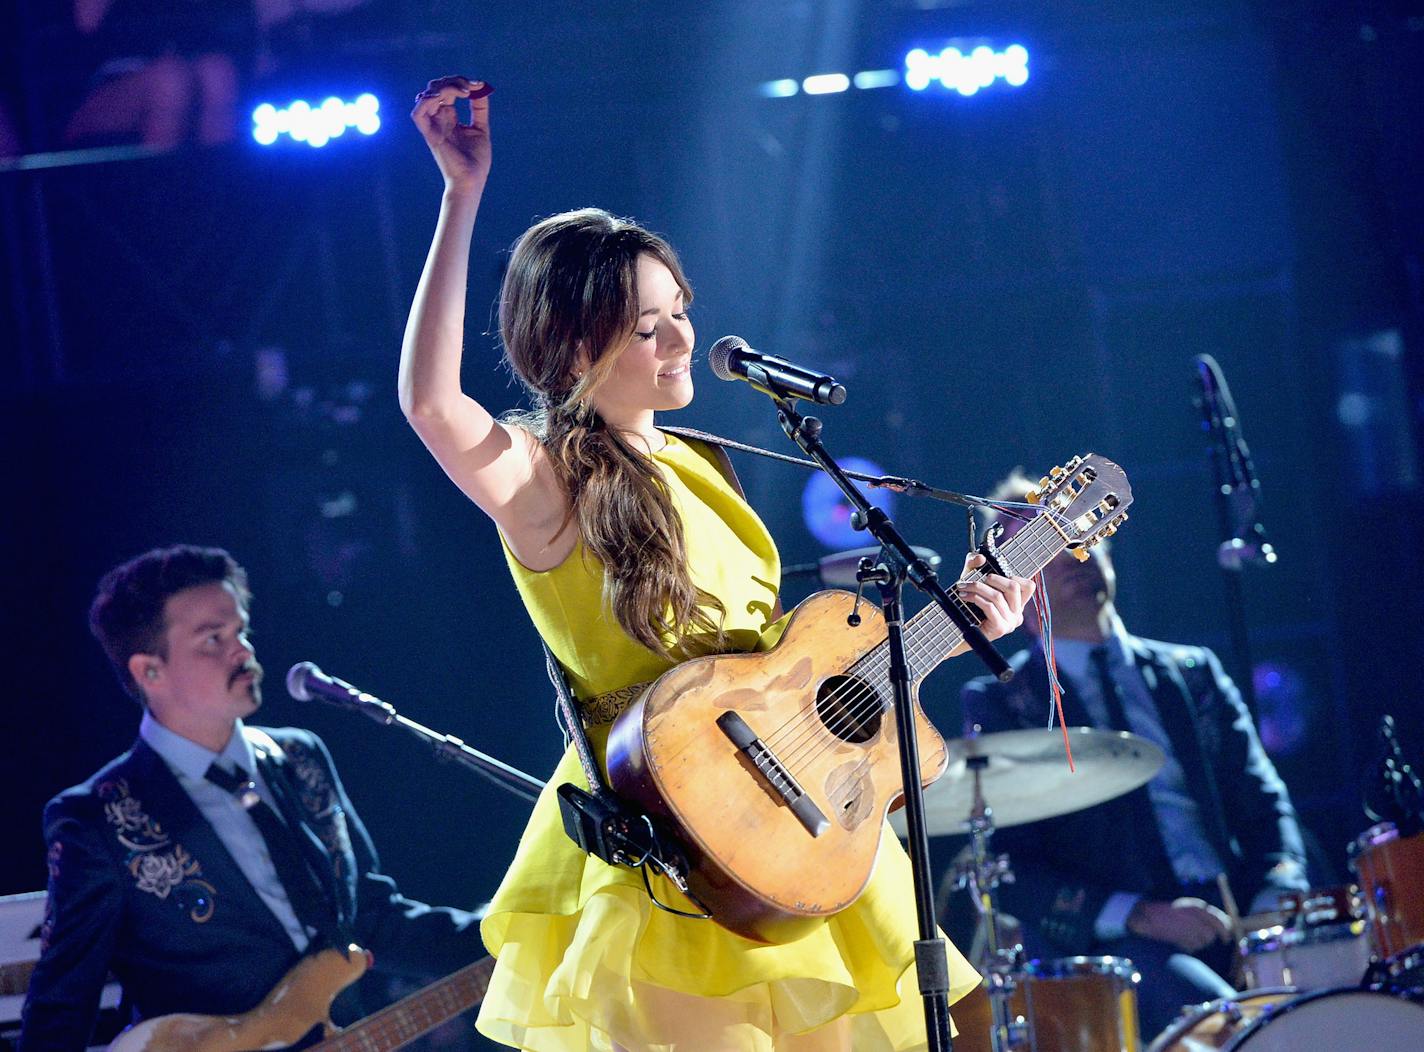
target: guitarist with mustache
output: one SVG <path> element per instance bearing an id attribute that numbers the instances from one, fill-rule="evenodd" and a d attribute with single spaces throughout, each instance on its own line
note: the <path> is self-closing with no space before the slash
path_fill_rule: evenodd
<path id="1" fill-rule="evenodd" d="M 105 575 L 91 609 L 90 624 L 125 688 L 145 710 L 133 749 L 48 804 L 44 820 L 50 877 L 42 954 L 30 981 L 19 1052 L 76 1052 L 89 1044 L 105 979 L 112 970 L 139 1020 L 183 1012 L 231 1017 L 255 1008 L 302 956 L 353 942 L 372 950 L 381 969 L 426 980 L 454 972 L 484 955 L 473 913 L 409 901 L 381 871 L 373 844 L 345 793 L 324 744 L 314 734 L 294 728 L 257 729 L 244 723 L 261 705 L 262 672 L 249 638 L 249 595 L 246 572 L 221 549 L 178 546 L 146 552 Z M 353 990 L 336 1001 L 339 1017 L 360 1014 Z"/>

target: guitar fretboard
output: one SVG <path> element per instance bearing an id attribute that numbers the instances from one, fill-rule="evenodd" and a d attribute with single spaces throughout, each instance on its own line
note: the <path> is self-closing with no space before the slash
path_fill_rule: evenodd
<path id="1" fill-rule="evenodd" d="M 483 999 L 494 965 L 494 958 L 484 958 L 368 1017 L 313 1047 L 309 1052 L 393 1052 L 477 1004 Z"/>
<path id="2" fill-rule="evenodd" d="M 947 658 L 964 640 L 963 632 L 943 609 L 932 603 L 906 622 L 904 634 L 907 655 L 913 680 L 920 680 Z M 1050 523 L 1047 515 L 1040 515 L 999 546 L 999 557 L 1004 569 L 1012 576 L 1032 577 L 1068 546 L 1063 534 Z M 854 673 L 879 683 L 889 675 L 888 640 L 865 654 L 854 666 Z M 948 589 L 951 600 L 976 625 L 984 619 L 978 607 L 960 599 L 952 589 Z M 977 581 L 986 576 L 982 570 L 977 570 L 965 575 L 964 580 Z"/>

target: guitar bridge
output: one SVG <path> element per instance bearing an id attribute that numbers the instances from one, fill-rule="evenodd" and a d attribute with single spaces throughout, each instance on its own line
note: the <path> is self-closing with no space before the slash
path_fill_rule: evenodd
<path id="1" fill-rule="evenodd" d="M 830 822 L 774 753 L 752 730 L 742 717 L 733 710 L 721 714 L 716 721 L 719 727 L 734 745 L 747 757 L 773 790 L 781 797 L 798 820 L 814 838 L 830 829 Z"/>

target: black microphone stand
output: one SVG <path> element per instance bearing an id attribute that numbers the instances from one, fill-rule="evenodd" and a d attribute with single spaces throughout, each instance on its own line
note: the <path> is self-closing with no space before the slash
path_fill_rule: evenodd
<path id="1" fill-rule="evenodd" d="M 865 529 L 881 543 L 880 563 L 862 570 L 859 580 L 878 584 L 888 634 L 889 672 L 893 694 L 919 937 L 914 946 L 919 989 L 924 1000 L 929 1052 L 953 1052 L 948 1004 L 949 976 L 946 944 L 937 933 L 920 770 L 919 750 L 910 686 L 910 670 L 904 644 L 902 594 L 906 579 L 939 604 L 995 676 L 1003 682 L 1012 677 L 1012 670 L 983 634 L 977 624 L 941 586 L 933 569 L 915 552 L 883 511 L 870 504 L 821 443 L 822 421 L 797 413 L 793 394 L 768 391 L 777 406 L 782 429 L 838 485 L 854 509 L 851 522 L 858 529 Z"/>
<path id="2" fill-rule="evenodd" d="M 1203 415 L 1203 427 L 1210 435 L 1209 457 L 1211 462 L 1220 540 L 1217 559 L 1223 579 L 1236 684 L 1254 722 L 1259 716 L 1242 579 L 1244 567 L 1252 563 L 1271 565 L 1278 559 L 1259 518 L 1259 481 L 1256 477 L 1248 449 L 1240 434 L 1235 407 L 1219 365 L 1210 355 L 1201 354 L 1195 360 L 1202 391 L 1197 403 Z"/>
<path id="3" fill-rule="evenodd" d="M 531 802 L 536 800 L 546 783 L 469 745 L 459 738 L 436 731 L 399 714 L 393 706 L 377 697 L 338 680 L 333 680 L 346 689 L 341 700 L 324 694 L 319 697 L 343 709 L 359 712 L 385 726 L 399 726 L 432 746 L 438 760 L 456 762 L 472 770 L 517 796 Z"/>

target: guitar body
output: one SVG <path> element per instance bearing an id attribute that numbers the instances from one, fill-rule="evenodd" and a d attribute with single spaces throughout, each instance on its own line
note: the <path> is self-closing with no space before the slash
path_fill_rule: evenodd
<path id="1" fill-rule="evenodd" d="M 799 604 L 777 646 L 765 653 L 708 656 L 682 663 L 659 678 L 611 727 L 607 749 L 608 781 L 617 794 L 673 824 L 688 854 L 690 889 L 723 927 L 758 942 L 787 941 L 853 903 L 869 882 L 888 809 L 903 795 L 886 630 L 879 608 L 842 591 L 823 591 Z M 994 529 L 984 536 L 985 565 L 961 578 L 975 581 L 990 572 L 1030 578 L 1065 549 L 1079 559 L 1124 521 L 1133 495 L 1120 466 L 1089 453 L 1052 470 L 1029 497 L 1041 510 L 1000 546 Z M 904 625 L 922 784 L 935 781 L 947 767 L 947 746 L 918 705 L 918 682 L 965 641 L 956 619 L 931 602 Z M 953 599 L 964 618 L 979 619 L 975 608 Z M 847 624 L 854 610 L 861 621 Z"/>
<path id="2" fill-rule="evenodd" d="M 879 608 L 862 601 L 858 627 L 847 625 L 856 597 L 844 591 L 823 591 L 797 606 L 778 645 L 766 653 L 718 655 L 690 660 L 668 671 L 614 721 L 608 742 L 609 781 L 616 793 L 675 824 L 691 862 L 690 887 L 723 927 L 756 941 L 786 941 L 854 902 L 869 881 L 888 809 L 903 794 L 893 702 L 883 668 L 876 676 L 872 651 L 883 652 L 886 630 Z M 915 713 L 921 754 L 921 779 L 926 785 L 940 776 L 948 763 L 944 740 L 919 708 L 916 689 Z M 720 722 L 733 713 L 767 751 L 739 746 Z M 777 785 L 788 773 L 800 791 L 799 813 Z M 757 766 L 758 755 L 773 769 Z"/>
<path id="3" fill-rule="evenodd" d="M 230 1017 L 178 1013 L 145 1020 L 126 1030 L 109 1047 L 108 1052 L 255 1052 L 287 1048 L 304 1039 L 318 1025 L 325 1039 L 307 1047 L 305 1052 L 393 1052 L 482 1001 L 495 963 L 488 956 L 411 994 L 342 1030 L 330 1022 L 330 1007 L 337 995 L 363 975 L 372 962 L 369 953 L 353 945 L 345 953 L 329 948 L 300 960 L 255 1009 Z"/>
<path id="4" fill-rule="evenodd" d="M 284 1048 L 299 1042 L 318 1024 L 330 1028 L 330 1008 L 336 996 L 362 976 L 369 966 L 369 958 L 365 950 L 353 946 L 348 953 L 329 948 L 299 961 L 256 1008 L 240 1015 L 227 1017 L 178 1013 L 145 1020 L 122 1032 L 109 1047 L 108 1052 L 248 1052 L 254 1050 Z"/>

